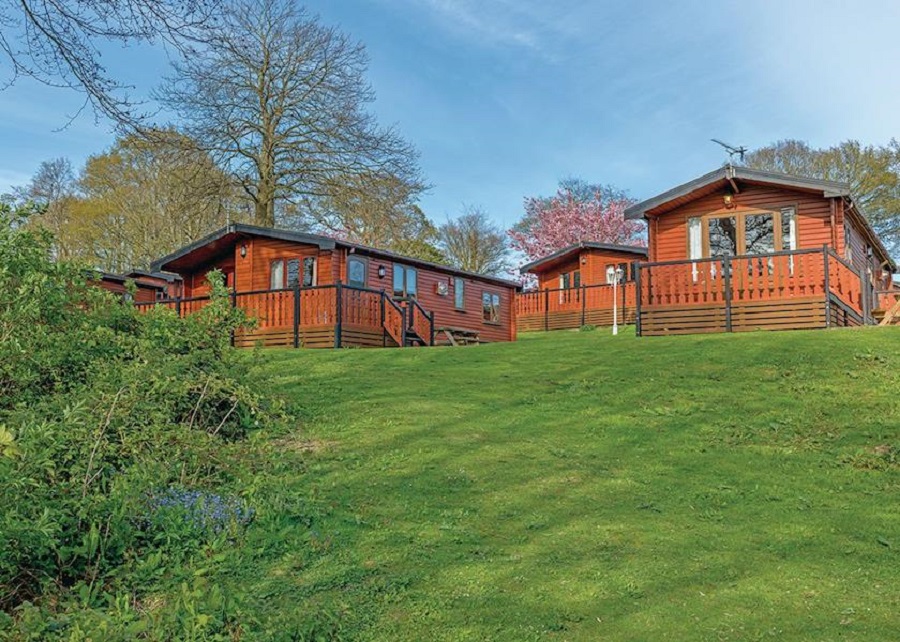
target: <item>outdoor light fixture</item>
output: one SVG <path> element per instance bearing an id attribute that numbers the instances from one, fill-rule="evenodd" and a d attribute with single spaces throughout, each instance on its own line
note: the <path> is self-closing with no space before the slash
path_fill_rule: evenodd
<path id="1" fill-rule="evenodd" d="M 623 278 L 624 274 L 623 268 L 619 267 L 615 269 L 615 277 L 613 281 L 613 320 L 612 335 L 618 335 L 618 328 L 617 287 L 620 282 Z"/>
<path id="2" fill-rule="evenodd" d="M 734 197 L 732 193 L 726 192 L 723 198 L 724 204 L 726 208 L 732 208 L 733 204 Z"/>
<path id="3" fill-rule="evenodd" d="M 242 244 L 240 248 L 240 254 L 241 258 L 246 258 L 247 254 L 247 246 L 246 244 Z"/>
<path id="4" fill-rule="evenodd" d="M 377 272 L 379 278 L 384 278 L 386 275 L 386 269 L 384 265 L 379 265 Z"/>

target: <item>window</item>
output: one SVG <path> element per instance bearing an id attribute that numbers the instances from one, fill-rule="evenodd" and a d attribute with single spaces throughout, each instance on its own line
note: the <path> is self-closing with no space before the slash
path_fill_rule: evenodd
<path id="1" fill-rule="evenodd" d="M 620 274 L 619 281 L 620 284 L 625 282 L 628 278 L 628 267 L 627 263 L 618 263 L 618 269 Z"/>
<path id="2" fill-rule="evenodd" d="M 850 227 L 845 218 L 844 225 L 844 250 L 845 259 L 849 262 L 853 262 L 852 239 Z"/>
<path id="3" fill-rule="evenodd" d="M 795 208 L 787 207 L 774 212 L 753 212 L 704 218 L 688 218 L 688 250 L 690 259 L 726 257 L 740 255 L 756 255 L 797 249 L 798 244 L 796 223 Z"/>
<path id="4" fill-rule="evenodd" d="M 417 272 L 414 268 L 400 264 L 393 264 L 393 287 L 395 296 L 416 298 L 417 293 Z"/>
<path id="5" fill-rule="evenodd" d="M 284 259 L 278 259 L 271 262 L 270 267 L 270 289 L 284 289 Z"/>
<path id="6" fill-rule="evenodd" d="M 794 208 L 790 207 L 781 209 L 781 236 L 782 234 L 781 247 L 782 250 L 793 250 L 797 249 L 797 241 L 796 220 Z"/>
<path id="7" fill-rule="evenodd" d="M 361 257 L 353 256 L 348 257 L 347 272 L 347 281 L 350 286 L 356 287 L 365 288 L 367 283 L 367 261 Z"/>
<path id="8" fill-rule="evenodd" d="M 570 279 L 570 273 L 561 273 L 560 276 L 560 284 L 559 282 L 560 289 L 569 289 L 571 284 Z"/>
<path id="9" fill-rule="evenodd" d="M 457 310 L 465 310 L 465 282 L 463 278 L 459 277 L 454 277 L 454 305 Z"/>
<path id="10" fill-rule="evenodd" d="M 737 222 L 735 217 L 723 217 L 721 218 L 711 218 L 708 222 L 708 235 L 707 237 L 710 257 L 720 257 L 733 256 L 738 254 Z"/>
<path id="11" fill-rule="evenodd" d="M 483 321 L 489 323 L 500 323 L 500 295 L 495 293 L 487 292 L 483 292 Z"/>
<path id="12" fill-rule="evenodd" d="M 610 285 L 617 281 L 617 271 L 619 272 L 618 277 L 618 283 L 621 284 L 626 280 L 627 274 L 627 263 L 621 263 L 617 264 L 607 264 L 606 269 L 606 283 Z"/>
<path id="13" fill-rule="evenodd" d="M 316 283 L 316 261 L 315 257 L 305 257 L 303 260 L 303 264 L 302 287 L 313 287 Z"/>
<path id="14" fill-rule="evenodd" d="M 576 289 L 581 287 L 581 279 L 580 272 L 581 271 L 577 270 L 572 273 L 572 287 L 576 288 Z"/>
<path id="15" fill-rule="evenodd" d="M 316 270 L 315 272 L 316 260 L 313 256 L 304 258 L 278 259 L 271 262 L 270 267 L 270 289 L 275 290 L 279 289 L 292 288 L 299 284 L 303 287 L 309 287 L 315 285 Z"/>

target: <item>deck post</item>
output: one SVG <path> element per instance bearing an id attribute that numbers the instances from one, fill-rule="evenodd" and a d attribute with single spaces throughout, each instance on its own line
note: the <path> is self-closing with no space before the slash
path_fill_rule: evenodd
<path id="1" fill-rule="evenodd" d="M 633 264 L 633 273 L 635 276 L 635 300 L 636 312 L 635 316 L 636 336 L 641 336 L 641 300 L 642 296 L 641 281 L 641 271 L 640 262 L 636 261 Z"/>
<path id="2" fill-rule="evenodd" d="M 825 321 L 825 327 L 830 329 L 831 323 L 831 302 L 829 264 L 829 247 L 826 243 L 823 247 L 824 271 Z"/>
<path id="3" fill-rule="evenodd" d="M 384 289 L 382 289 L 380 295 L 380 320 L 382 329 L 383 341 L 383 347 L 387 347 L 387 332 L 385 326 L 386 315 L 385 306 L 385 298 L 386 294 Z"/>
<path id="4" fill-rule="evenodd" d="M 429 312 L 430 328 L 430 342 L 429 344 L 432 348 L 435 344 L 434 342 L 435 338 L 434 317 L 434 311 Z"/>
<path id="5" fill-rule="evenodd" d="M 544 320 L 545 332 L 549 330 L 549 290 L 545 288 L 544 293 Z"/>
<path id="6" fill-rule="evenodd" d="M 626 291 L 627 285 L 627 276 L 623 278 L 623 282 L 621 285 L 622 296 L 621 307 L 621 325 L 626 325 L 627 321 L 627 315 L 625 306 L 627 301 Z"/>
<path id="7" fill-rule="evenodd" d="M 408 305 L 401 308 L 402 312 L 401 335 L 401 348 L 406 347 L 407 339 L 408 309 Z"/>
<path id="8" fill-rule="evenodd" d="M 722 264 L 724 284 L 725 316 L 725 332 L 732 332 L 732 306 L 731 306 L 733 294 L 732 290 L 731 267 L 731 262 L 728 256 L 722 258 Z"/>
<path id="9" fill-rule="evenodd" d="M 586 322 L 586 286 L 581 284 L 581 326 L 584 326 Z"/>
<path id="10" fill-rule="evenodd" d="M 293 321 L 293 344 L 294 348 L 300 348 L 300 331 L 301 301 L 301 294 L 300 283 L 299 280 L 294 284 Z"/>
<path id="11" fill-rule="evenodd" d="M 175 302 L 175 306 L 176 316 L 181 319 L 181 305 L 182 297 L 176 297 Z"/>
<path id="12" fill-rule="evenodd" d="M 237 292 L 235 287 L 230 293 L 230 302 L 233 309 L 237 307 Z M 230 343 L 233 348 L 235 345 L 235 331 L 232 329 L 230 332 Z"/>
<path id="13" fill-rule="evenodd" d="M 342 284 L 340 279 L 337 280 L 335 289 L 336 295 L 336 316 L 335 331 L 334 348 L 341 348 L 342 335 Z"/>

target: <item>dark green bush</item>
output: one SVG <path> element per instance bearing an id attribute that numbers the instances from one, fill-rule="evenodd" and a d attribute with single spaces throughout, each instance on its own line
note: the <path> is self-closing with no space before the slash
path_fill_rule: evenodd
<path id="1" fill-rule="evenodd" d="M 279 406 L 261 393 L 252 376 L 252 355 L 229 346 L 230 333 L 248 323 L 231 305 L 220 279 L 214 278 L 211 304 L 184 321 L 162 307 L 143 314 L 89 282 L 86 266 L 52 261 L 51 238 L 27 225 L 27 212 L 0 207 L 0 488 L 0 639 L 88 639 L 91 629 L 95 639 L 133 639 L 148 622 L 135 611 L 135 596 L 155 590 L 161 580 L 176 582 L 178 561 L 208 556 L 232 544 L 249 521 L 253 510 L 242 497 L 234 458 L 223 456 L 257 427 L 274 425 L 282 416 Z M 193 577 L 187 577 L 178 603 L 155 622 L 169 639 L 226 639 L 230 624 L 215 593 L 197 599 Z M 196 506 L 185 504 L 183 513 L 160 508 L 159 497 L 203 497 Z M 215 511 L 214 527 L 197 528 L 197 511 Z M 68 600 L 88 609 L 74 622 L 64 611 Z M 197 601 L 211 601 L 218 616 L 198 616 Z M 234 511 L 232 522 L 219 514 Z"/>

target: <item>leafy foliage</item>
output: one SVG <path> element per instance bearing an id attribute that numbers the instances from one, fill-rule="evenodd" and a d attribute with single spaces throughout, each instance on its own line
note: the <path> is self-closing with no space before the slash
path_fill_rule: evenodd
<path id="1" fill-rule="evenodd" d="M 780 172 L 800 176 L 848 183 L 857 203 L 866 215 L 869 221 L 892 252 L 896 254 L 900 251 L 900 142 L 893 138 L 887 145 L 865 145 L 855 140 L 848 140 L 827 148 L 816 149 L 801 140 L 780 140 L 747 155 L 746 163 L 749 167 Z"/>
<path id="2" fill-rule="evenodd" d="M 0 610 L 13 615 L 5 622 L 19 632 L 12 639 L 78 639 L 78 627 L 87 625 L 97 639 L 105 639 L 97 623 L 66 624 L 65 605 L 73 599 L 87 609 L 133 608 L 131 597 L 120 604 L 117 591 L 136 596 L 157 585 L 162 576 L 151 570 L 153 566 L 188 570 L 190 560 L 202 558 L 238 539 L 254 515 L 252 507 L 241 495 L 240 467 L 220 458 L 231 449 L 240 448 L 254 430 L 277 425 L 283 413 L 278 403 L 261 394 L 248 369 L 248 357 L 229 347 L 229 334 L 247 324 L 242 312 L 231 307 L 220 278 L 212 275 L 213 301 L 185 321 L 161 307 L 143 315 L 89 282 L 90 272 L 78 265 L 50 260 L 52 239 L 45 231 L 25 224 L 31 212 L 4 207 L 0 211 L 0 487 Z M 124 640 L 146 623 L 137 613 L 115 620 Z M 230 624 L 219 621 L 219 629 L 224 632 Z"/>

